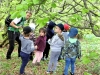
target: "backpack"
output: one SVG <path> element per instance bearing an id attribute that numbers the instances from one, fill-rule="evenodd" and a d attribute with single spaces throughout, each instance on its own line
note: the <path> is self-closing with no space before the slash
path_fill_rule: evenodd
<path id="1" fill-rule="evenodd" d="M 8 15 L 5 20 L 5 24 L 8 28 L 9 27 L 11 22 L 12 22 L 13 19 L 9 18 L 12 16 L 10 15 Z M 21 19 L 17 24 L 20 24 L 23 20 L 23 16 Z"/>
<path id="2" fill-rule="evenodd" d="M 76 43 L 72 43 L 68 41 L 66 44 L 67 47 L 64 48 L 63 57 L 63 58 L 67 57 L 71 58 L 75 56 L 78 57 L 79 52 L 78 49 L 78 41 L 77 39 Z"/>

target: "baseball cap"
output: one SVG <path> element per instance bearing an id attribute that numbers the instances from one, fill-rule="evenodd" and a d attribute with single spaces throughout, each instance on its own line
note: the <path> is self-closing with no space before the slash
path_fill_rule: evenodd
<path id="1" fill-rule="evenodd" d="M 67 24 L 64 24 L 64 28 L 65 30 L 69 30 L 70 28 L 71 27 Z"/>
<path id="2" fill-rule="evenodd" d="M 69 32 L 68 36 L 72 38 L 75 37 L 78 33 L 78 29 L 76 28 L 71 28 L 69 31 Z"/>
<path id="3" fill-rule="evenodd" d="M 31 32 L 32 31 L 30 27 L 28 26 L 24 27 L 23 30 L 24 34 L 27 34 Z"/>
<path id="4" fill-rule="evenodd" d="M 58 26 L 63 32 L 64 28 L 63 24 L 60 23 L 55 26 Z"/>

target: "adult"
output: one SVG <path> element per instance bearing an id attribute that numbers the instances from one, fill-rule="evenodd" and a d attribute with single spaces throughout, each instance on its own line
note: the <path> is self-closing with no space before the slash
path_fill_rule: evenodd
<path id="1" fill-rule="evenodd" d="M 15 39 L 17 41 L 18 44 L 18 57 L 20 57 L 20 51 L 21 51 L 21 41 L 19 40 L 20 32 L 19 32 L 19 28 L 22 28 L 22 26 L 24 25 L 24 22 L 29 19 L 31 17 L 32 13 L 31 11 L 28 11 L 26 12 L 26 16 L 21 18 L 16 18 L 10 23 L 10 26 L 8 27 L 8 40 L 9 40 L 9 48 L 8 48 L 7 54 L 6 54 L 6 59 L 11 59 L 11 55 L 14 49 L 14 42 L 15 42 Z M 21 22 L 20 21 L 21 21 Z M 19 22 L 20 22 L 20 23 Z"/>

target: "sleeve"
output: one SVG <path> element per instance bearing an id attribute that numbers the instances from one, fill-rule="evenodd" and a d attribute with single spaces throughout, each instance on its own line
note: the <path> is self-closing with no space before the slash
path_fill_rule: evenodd
<path id="1" fill-rule="evenodd" d="M 81 58 L 81 45 L 79 41 L 78 42 L 77 52 L 78 56 L 77 54 L 78 58 Z"/>
<path id="2" fill-rule="evenodd" d="M 34 43 L 36 39 L 35 34 L 32 33 L 29 38 L 30 38 L 30 41 L 31 39 Z"/>
<path id="3" fill-rule="evenodd" d="M 18 24 L 20 22 L 21 18 L 16 18 L 12 21 L 16 24 Z"/>
<path id="4" fill-rule="evenodd" d="M 62 58 L 65 59 L 66 55 L 66 51 L 68 47 L 68 41 L 64 41 L 64 46 L 62 50 Z"/>
<path id="5" fill-rule="evenodd" d="M 34 44 L 31 40 L 31 44 L 30 42 L 27 46 L 27 51 L 31 52 L 30 51 L 32 52 L 33 51 L 35 50 L 34 45 Z"/>
<path id="6" fill-rule="evenodd" d="M 22 40 L 23 35 L 21 34 L 20 33 L 19 39 Z"/>
<path id="7" fill-rule="evenodd" d="M 52 37 L 52 38 L 48 40 L 48 43 L 51 45 L 55 45 L 53 44 L 57 41 L 55 36 Z"/>
<path id="8" fill-rule="evenodd" d="M 40 37 L 38 37 L 35 42 L 35 46 L 36 44 L 37 46 L 40 41 Z"/>

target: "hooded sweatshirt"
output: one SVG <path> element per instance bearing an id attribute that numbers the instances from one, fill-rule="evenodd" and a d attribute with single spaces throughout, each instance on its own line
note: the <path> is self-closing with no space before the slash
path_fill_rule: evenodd
<path id="1" fill-rule="evenodd" d="M 32 52 L 34 52 L 32 51 L 36 48 L 34 48 L 34 44 L 33 41 L 32 41 L 29 39 L 24 38 L 23 34 L 22 36 L 21 34 L 19 38 L 21 41 L 21 51 L 27 54 L 30 54 Z"/>
<path id="2" fill-rule="evenodd" d="M 64 41 L 61 40 L 58 36 L 58 34 L 56 34 L 56 36 L 55 34 L 51 40 L 48 40 L 48 42 L 50 45 L 51 51 L 58 52 L 60 52 L 62 47 L 64 46 Z"/>
<path id="3" fill-rule="evenodd" d="M 54 22 L 50 21 L 47 28 L 47 32 L 46 37 L 47 35 L 47 40 L 52 38 L 54 35 L 54 30 L 53 29 L 56 24 Z"/>

